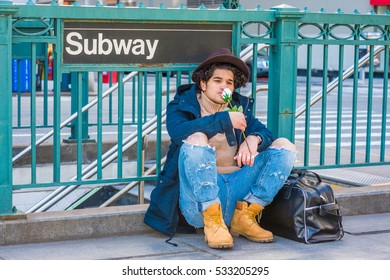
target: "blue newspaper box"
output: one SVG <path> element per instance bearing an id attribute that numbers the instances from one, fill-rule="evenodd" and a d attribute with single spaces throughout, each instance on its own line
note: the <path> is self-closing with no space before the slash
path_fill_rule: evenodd
<path id="1" fill-rule="evenodd" d="M 20 91 L 21 92 L 27 92 L 31 90 L 31 60 L 24 59 L 22 60 L 13 59 L 12 62 L 12 91 L 16 93 L 19 89 Z"/>

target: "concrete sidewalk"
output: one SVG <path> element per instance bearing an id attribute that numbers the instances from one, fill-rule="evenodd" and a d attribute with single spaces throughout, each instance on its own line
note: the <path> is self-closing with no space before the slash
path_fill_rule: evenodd
<path id="1" fill-rule="evenodd" d="M 172 241 L 179 246 L 175 247 L 165 242 L 166 236 L 159 234 L 143 223 L 143 218 L 148 204 L 84 209 L 68 211 L 55 211 L 39 213 L 21 214 L 20 219 L 0 221 L 0 259 L 9 260 L 50 260 L 151 259 L 167 260 L 182 259 L 216 260 L 235 259 L 285 260 L 309 260 L 313 259 L 346 260 L 390 260 L 390 179 L 387 165 L 381 167 L 375 166 L 350 169 L 343 169 L 341 173 L 336 170 L 316 170 L 325 180 L 335 184 L 334 189 L 335 196 L 339 203 L 343 217 L 343 223 L 346 233 L 341 241 L 309 245 L 278 237 L 270 244 L 257 244 L 242 238 L 235 238 L 235 247 L 231 250 L 212 250 L 204 243 L 202 230 L 197 234 L 185 235 L 177 234 Z"/>
<path id="2" fill-rule="evenodd" d="M 274 242 L 265 244 L 252 242 L 240 237 L 234 239 L 235 244 L 233 249 L 223 250 L 210 249 L 203 240 L 203 232 L 199 230 L 198 234 L 176 234 L 171 241 L 179 246 L 173 246 L 165 242 L 167 237 L 153 231 L 124 236 L 114 236 L 102 238 L 91 238 L 87 239 L 17 245 L 0 246 L 0 259 L 7 260 L 143 260 L 272 260 L 390 260 L 390 213 L 350 216 L 344 217 L 343 225 L 346 232 L 344 237 L 339 241 L 314 244 L 309 245 L 286 239 L 277 236 Z"/>

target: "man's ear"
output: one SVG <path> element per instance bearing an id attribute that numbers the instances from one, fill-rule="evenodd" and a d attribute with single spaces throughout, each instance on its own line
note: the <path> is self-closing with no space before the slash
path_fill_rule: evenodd
<path id="1" fill-rule="evenodd" d="M 200 86 L 202 91 L 205 91 L 207 87 L 207 85 L 206 81 L 202 80 L 200 82 Z"/>

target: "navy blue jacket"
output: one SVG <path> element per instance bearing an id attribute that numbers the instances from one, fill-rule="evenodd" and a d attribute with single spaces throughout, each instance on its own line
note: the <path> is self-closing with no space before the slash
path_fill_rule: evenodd
<path id="1" fill-rule="evenodd" d="M 157 184 L 151 194 L 151 200 L 144 219 L 145 223 L 155 229 L 172 237 L 175 232 L 186 232 L 191 231 L 192 227 L 188 226 L 180 212 L 178 203 L 179 199 L 179 185 L 178 162 L 180 148 L 186 138 L 196 132 L 201 132 L 205 134 L 210 138 L 219 133 L 225 133 L 228 142 L 230 146 L 238 144 L 238 146 L 244 141 L 241 130 L 234 130 L 227 111 L 219 112 L 209 116 L 201 117 L 199 103 L 197 99 L 197 92 L 200 90 L 194 85 L 183 85 L 178 88 L 176 96 L 167 106 L 167 116 L 166 125 L 168 133 L 171 138 L 171 143 L 168 150 L 167 159 L 158 179 Z M 258 119 L 254 118 L 252 114 L 253 100 L 234 92 L 232 100 L 232 105 L 242 106 L 247 120 L 246 135 L 256 134 L 260 136 L 263 140 L 258 148 L 258 152 L 262 152 L 271 144 L 274 139 L 270 131 Z"/>

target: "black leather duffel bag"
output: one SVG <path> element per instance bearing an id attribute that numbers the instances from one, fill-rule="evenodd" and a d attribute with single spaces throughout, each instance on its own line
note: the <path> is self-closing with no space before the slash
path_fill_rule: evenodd
<path id="1" fill-rule="evenodd" d="M 285 184 L 275 197 L 272 203 L 263 210 L 260 223 L 262 227 L 271 231 L 276 235 L 301 242 L 308 243 L 314 243 L 338 240 L 342 238 L 344 234 L 339 206 L 334 196 L 333 190 L 330 186 L 322 181 L 318 174 L 305 169 L 299 170 L 294 169 Z"/>

